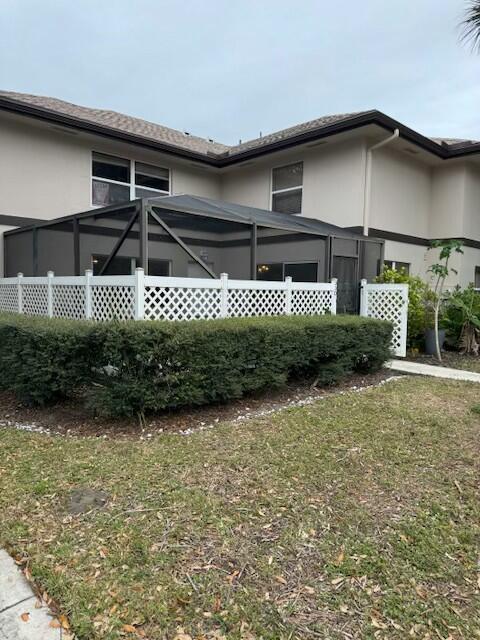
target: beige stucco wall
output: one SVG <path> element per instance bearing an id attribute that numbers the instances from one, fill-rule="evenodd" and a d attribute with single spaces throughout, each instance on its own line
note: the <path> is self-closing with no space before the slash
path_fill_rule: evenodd
<path id="1" fill-rule="evenodd" d="M 414 158 L 394 149 L 386 147 L 372 152 L 371 206 L 370 211 L 370 227 L 423 238 L 428 237 L 428 227 L 431 202 L 431 170 L 429 166 L 422 163 Z"/>
<path id="2" fill-rule="evenodd" d="M 429 224 L 429 237 L 436 238 L 463 237 L 465 230 L 464 217 L 465 195 L 465 184 L 466 169 L 464 163 L 453 163 L 436 167 L 433 172 L 432 179 L 432 200 Z"/>
<path id="3" fill-rule="evenodd" d="M 478 165 L 468 164 L 465 171 L 465 184 L 464 217 L 464 236 L 474 240 L 480 241 L 480 168 Z"/>
<path id="4" fill-rule="evenodd" d="M 424 278 L 428 267 L 427 252 L 427 248 L 422 246 L 387 240 L 385 241 L 384 258 L 386 260 L 390 260 L 409 263 L 410 265 L 410 273 L 413 275 L 418 275 Z"/>
<path id="5" fill-rule="evenodd" d="M 190 193 L 215 198 L 220 198 L 220 183 L 218 175 L 207 168 L 196 167 L 141 148 L 87 135 L 78 135 L 24 119 L 20 120 L 7 114 L 1 114 L 0 122 L 0 213 L 46 219 L 91 209 L 91 154 L 93 150 L 163 166 L 171 169 L 171 188 L 173 193 Z"/>
<path id="6" fill-rule="evenodd" d="M 364 143 L 362 139 L 357 138 L 350 141 L 337 144 L 331 143 L 310 148 L 297 149 L 293 151 L 274 154 L 265 159 L 257 160 L 249 165 L 232 169 L 224 173 L 222 178 L 221 197 L 225 200 L 266 209 L 271 209 L 271 177 L 273 168 L 300 161 L 304 162 L 302 215 L 341 226 L 353 226 L 358 224 L 362 214 L 363 192 Z"/>

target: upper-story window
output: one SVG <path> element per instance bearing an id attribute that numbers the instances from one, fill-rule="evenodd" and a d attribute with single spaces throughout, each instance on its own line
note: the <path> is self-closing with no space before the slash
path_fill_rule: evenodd
<path id="1" fill-rule="evenodd" d="M 300 162 L 273 169 L 272 174 L 272 211 L 291 214 L 301 214 L 302 206 L 303 176 L 303 162 Z"/>
<path id="2" fill-rule="evenodd" d="M 170 191 L 170 174 L 168 169 L 109 155 L 93 152 L 92 157 L 92 204 L 96 206 L 104 206 L 118 203 L 138 198 L 159 195 L 168 195 Z"/>

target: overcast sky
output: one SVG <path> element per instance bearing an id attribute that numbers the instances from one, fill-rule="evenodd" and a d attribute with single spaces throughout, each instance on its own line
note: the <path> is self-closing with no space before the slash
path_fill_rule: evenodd
<path id="1" fill-rule="evenodd" d="M 234 143 L 324 115 L 376 108 L 428 136 L 480 138 L 480 57 L 458 42 L 458 25 L 466 5 L 462 0 L 353 0 L 331 2 L 315 0 L 0 0 L 0 88 L 53 96 L 83 105 L 116 110 L 224 142 Z"/>

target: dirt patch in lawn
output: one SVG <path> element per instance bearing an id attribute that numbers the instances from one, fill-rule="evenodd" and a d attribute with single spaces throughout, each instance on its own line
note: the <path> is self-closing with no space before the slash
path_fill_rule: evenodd
<path id="1" fill-rule="evenodd" d="M 390 371 L 383 370 L 377 373 L 366 375 L 353 375 L 341 383 L 334 386 L 315 388 L 305 383 L 292 383 L 280 390 L 272 390 L 235 400 L 228 403 L 181 409 L 166 412 L 148 417 L 145 427 L 141 427 L 137 419 L 130 418 L 110 420 L 95 417 L 84 409 L 80 402 L 67 401 L 43 408 L 23 406 L 12 393 L 0 392 L 0 427 L 12 427 L 34 432 L 42 432 L 47 434 L 98 437 L 119 437 L 149 439 L 160 433 L 175 432 L 187 435 L 195 431 L 210 428 L 221 422 L 238 422 L 273 412 L 286 407 L 302 405 L 322 397 L 368 386 L 374 386 L 393 376 Z"/>

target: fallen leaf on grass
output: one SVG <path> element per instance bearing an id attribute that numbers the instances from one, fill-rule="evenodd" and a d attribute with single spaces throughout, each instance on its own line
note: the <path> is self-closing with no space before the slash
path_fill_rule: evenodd
<path id="1" fill-rule="evenodd" d="M 371 623 L 373 627 L 380 629 L 386 629 L 388 625 L 380 621 L 376 618 L 375 617 L 371 617 Z"/>
<path id="2" fill-rule="evenodd" d="M 189 634 L 184 632 L 183 628 L 177 628 L 176 634 L 173 639 L 174 640 L 192 640 L 192 638 Z"/>
<path id="3" fill-rule="evenodd" d="M 284 585 L 288 584 L 287 583 L 286 579 L 282 576 L 281 575 L 277 575 L 276 577 L 275 575 L 275 580 L 280 583 Z"/>
<path id="4" fill-rule="evenodd" d="M 332 581 L 331 579 L 331 584 L 335 586 L 340 584 L 346 579 L 342 576 L 335 578 Z"/>
<path id="5" fill-rule="evenodd" d="M 343 548 L 338 555 L 335 561 L 335 563 L 337 566 L 342 564 L 344 560 L 345 554 Z"/>
<path id="6" fill-rule="evenodd" d="M 61 625 L 58 619 L 52 619 L 49 624 L 50 627 L 56 629 L 62 628 L 61 627 Z"/>
<path id="7" fill-rule="evenodd" d="M 132 625 L 128 624 L 124 624 L 122 627 L 122 630 L 127 633 L 134 633 L 136 634 L 137 632 L 136 628 Z"/>

